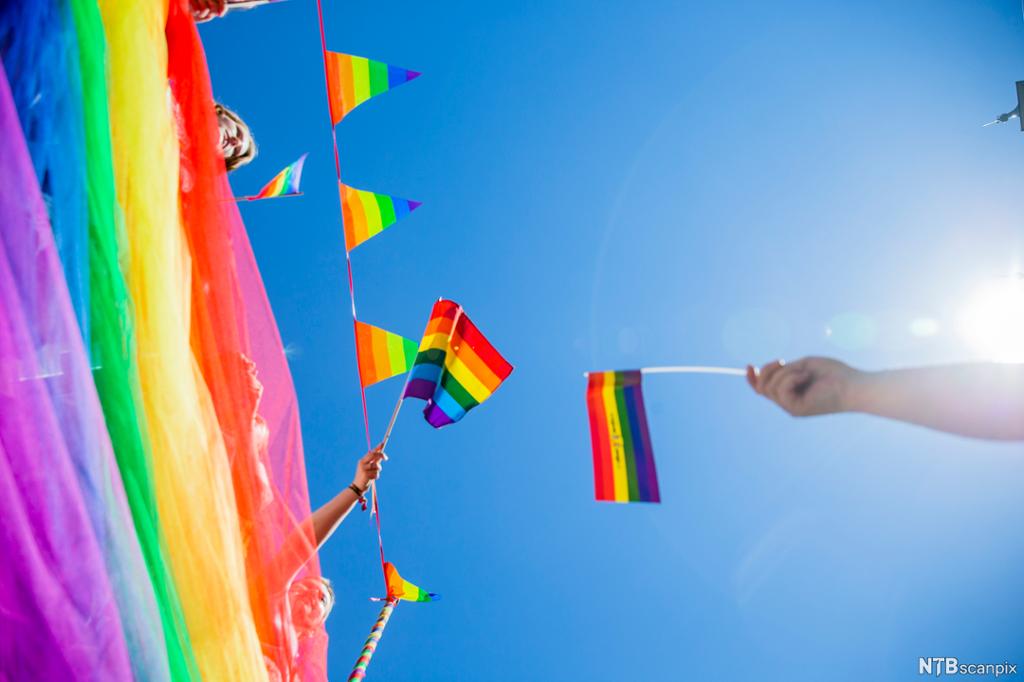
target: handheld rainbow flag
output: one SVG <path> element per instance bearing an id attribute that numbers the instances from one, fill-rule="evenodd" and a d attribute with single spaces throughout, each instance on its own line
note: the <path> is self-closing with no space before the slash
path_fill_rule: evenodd
<path id="1" fill-rule="evenodd" d="M 357 189 L 341 184 L 340 188 L 346 248 L 349 252 L 360 244 L 375 236 L 419 207 L 422 203 Z"/>
<path id="2" fill-rule="evenodd" d="M 304 163 L 308 153 L 302 155 L 299 159 L 288 166 L 280 172 L 255 195 L 243 197 L 237 199 L 250 201 L 288 196 L 301 196 L 299 187 Z"/>
<path id="3" fill-rule="evenodd" d="M 440 299 L 434 306 L 402 398 L 414 397 L 428 401 L 423 415 L 431 425 L 437 428 L 456 422 L 470 410 L 491 396 L 512 371 L 512 367 L 487 340 L 465 314 L 461 306 L 450 300 Z"/>
<path id="4" fill-rule="evenodd" d="M 385 63 L 347 54 L 326 51 L 326 60 L 329 102 L 332 124 L 336 125 L 339 121 L 358 105 L 373 97 L 414 79 L 422 74 L 418 72 L 392 66 Z"/>
<path id="5" fill-rule="evenodd" d="M 394 376 L 407 373 L 414 361 L 417 353 L 417 345 L 414 341 L 369 324 L 356 321 L 356 346 L 360 378 L 363 388 Z"/>
<path id="6" fill-rule="evenodd" d="M 661 502 L 651 442 L 643 401 L 640 370 L 590 373 L 587 391 L 587 404 L 591 430 L 596 500 L 616 502 Z"/>
<path id="7" fill-rule="evenodd" d="M 417 602 L 437 601 L 441 597 L 434 593 L 429 593 L 401 577 L 394 565 L 389 562 L 385 562 L 385 577 L 388 595 L 387 600 L 401 600 Z"/>

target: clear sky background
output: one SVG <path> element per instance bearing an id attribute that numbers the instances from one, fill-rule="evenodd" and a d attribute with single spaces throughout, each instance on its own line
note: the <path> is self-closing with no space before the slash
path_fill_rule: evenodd
<path id="1" fill-rule="evenodd" d="M 1016 123 L 982 129 L 981 124 L 1014 107 L 1013 81 L 1024 76 L 1024 24 L 1016 0 L 804 2 L 325 2 L 328 47 L 423 71 L 421 79 L 363 104 L 337 127 L 344 179 L 352 185 L 423 201 L 424 207 L 352 254 L 360 319 L 417 339 L 438 295 L 458 300 L 517 370 L 493 398 L 454 427 L 432 431 L 411 402 L 401 413 L 380 487 L 385 550 L 404 575 L 444 600 L 398 606 L 369 671 L 376 680 L 916 680 L 918 656 L 958 656 L 962 662 L 1024 662 L 1024 447 L 973 442 L 859 416 L 793 421 L 733 377 L 649 376 L 645 390 L 663 501 L 661 505 L 595 503 L 582 371 L 664 364 L 726 364 L 828 353 L 867 368 L 979 359 L 957 330 L 957 315 L 977 284 L 1022 268 L 1024 139 Z M 238 194 L 249 194 L 307 150 L 303 197 L 241 207 L 289 353 L 299 395 L 312 500 L 320 505 L 349 483 L 355 461 L 365 450 L 315 2 L 294 0 L 203 25 L 216 94 L 250 123 L 261 146 L 260 158 L 231 177 Z M 331 679 L 345 679 L 376 616 L 383 587 L 374 531 L 367 515 L 354 513 L 321 554 L 339 599 L 329 624 Z M 402 383 L 397 379 L 367 390 L 373 436 L 380 437 Z M 932 319 L 933 336 L 916 336 L 908 330 L 916 318 Z"/>

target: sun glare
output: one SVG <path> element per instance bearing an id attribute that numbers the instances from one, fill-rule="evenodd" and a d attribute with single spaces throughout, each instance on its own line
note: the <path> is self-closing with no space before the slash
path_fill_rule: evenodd
<path id="1" fill-rule="evenodd" d="M 1015 277 L 1002 279 L 986 284 L 977 290 L 961 314 L 959 321 L 960 332 L 973 349 L 987 360 L 999 362 L 1024 362 L 1024 280 Z"/>

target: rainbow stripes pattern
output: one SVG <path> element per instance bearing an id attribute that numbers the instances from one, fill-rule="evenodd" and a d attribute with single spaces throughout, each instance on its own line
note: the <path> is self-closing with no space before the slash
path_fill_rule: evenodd
<path id="1" fill-rule="evenodd" d="M 340 191 L 346 247 L 348 251 L 378 234 L 419 207 L 422 203 L 354 188 L 341 184 Z"/>
<path id="2" fill-rule="evenodd" d="M 435 429 L 458 421 L 471 409 L 491 396 L 514 369 L 487 340 L 465 314 L 461 306 L 450 300 L 441 299 L 434 306 L 409 377 L 404 397 L 414 397 L 428 401 L 423 413 L 426 419 Z"/>
<path id="3" fill-rule="evenodd" d="M 304 162 L 309 153 L 302 155 L 298 160 L 288 166 L 280 172 L 255 195 L 246 199 L 255 200 L 302 194 L 299 188 Z"/>
<path id="4" fill-rule="evenodd" d="M 347 54 L 326 51 L 327 76 L 331 122 L 335 125 L 358 105 L 373 97 L 414 79 L 422 74 L 418 72 L 392 66 L 385 63 Z"/>
<path id="5" fill-rule="evenodd" d="M 357 682 L 366 678 L 366 671 L 393 611 L 398 600 L 388 600 L 375 622 L 353 669 L 348 678 L 348 682 Z"/>
<path id="6" fill-rule="evenodd" d="M 414 341 L 372 325 L 356 321 L 356 344 L 358 364 L 361 383 L 364 388 L 397 375 L 406 373 L 412 365 L 417 354 L 417 345 Z"/>
<path id="7" fill-rule="evenodd" d="M 418 602 L 436 601 L 440 596 L 434 593 L 429 593 L 401 577 L 394 565 L 389 562 L 385 562 L 385 575 L 388 597 L 389 600 L 401 600 Z"/>
<path id="8" fill-rule="evenodd" d="M 587 391 L 587 404 L 591 430 L 595 483 L 595 498 L 599 501 L 622 502 L 661 502 L 650 436 L 643 401 L 640 370 L 590 373 Z"/>

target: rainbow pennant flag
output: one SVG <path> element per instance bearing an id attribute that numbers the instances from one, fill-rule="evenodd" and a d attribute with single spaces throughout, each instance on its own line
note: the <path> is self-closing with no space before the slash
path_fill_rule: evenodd
<path id="1" fill-rule="evenodd" d="M 418 72 L 392 66 L 385 63 L 356 56 L 328 51 L 326 55 L 326 60 L 329 102 L 332 124 L 336 125 L 339 121 L 358 105 L 373 97 L 414 79 L 422 74 Z"/>
<path id="2" fill-rule="evenodd" d="M 250 201 L 288 196 L 297 196 L 301 195 L 299 187 L 304 163 L 308 155 L 307 153 L 281 171 L 255 195 L 251 196 L 241 197 L 240 200 L 246 200 Z"/>
<path id="3" fill-rule="evenodd" d="M 340 189 L 346 247 L 349 252 L 360 244 L 375 236 L 422 205 L 418 202 L 357 189 L 341 184 Z"/>
<path id="4" fill-rule="evenodd" d="M 434 306 L 409 377 L 403 398 L 413 397 L 428 401 L 423 413 L 426 419 L 435 429 L 458 421 L 471 409 L 490 397 L 514 369 L 487 340 L 465 314 L 461 306 L 450 300 L 441 299 Z"/>
<path id="5" fill-rule="evenodd" d="M 389 562 L 385 562 L 385 577 L 388 596 L 389 599 L 399 599 L 407 601 L 420 602 L 436 601 L 441 597 L 434 593 L 429 593 L 425 591 L 401 577 L 394 565 Z"/>
<path id="6" fill-rule="evenodd" d="M 587 404 L 590 423 L 595 482 L 595 498 L 599 501 L 624 502 L 660 502 L 658 483 L 642 393 L 640 370 L 590 373 L 587 391 Z"/>
<path id="7" fill-rule="evenodd" d="M 372 325 L 356 321 L 356 344 L 358 364 L 361 383 L 364 388 L 397 375 L 408 372 L 414 361 L 417 354 L 417 345 L 414 341 Z"/>

